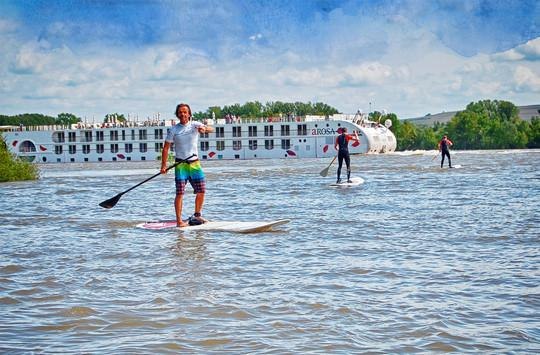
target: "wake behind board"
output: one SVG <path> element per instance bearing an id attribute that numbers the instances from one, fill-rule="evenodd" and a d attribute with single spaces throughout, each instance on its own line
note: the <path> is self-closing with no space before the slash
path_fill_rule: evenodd
<path id="1" fill-rule="evenodd" d="M 339 188 L 344 187 L 350 187 L 359 185 L 364 183 L 364 179 L 360 177 L 354 177 L 349 180 L 352 182 L 348 182 L 345 180 L 339 183 L 335 183 L 328 185 L 331 187 L 335 187 Z"/>
<path id="2" fill-rule="evenodd" d="M 290 222 L 290 220 L 284 219 L 283 220 L 267 221 L 254 221 L 250 222 L 240 221 L 210 221 L 200 225 L 181 227 L 180 229 L 176 225 L 176 221 L 172 220 L 162 221 L 153 221 L 137 224 L 136 227 L 151 230 L 176 229 L 184 231 L 191 231 L 195 230 L 204 231 L 221 231 L 241 233 L 252 233 L 269 231 L 273 229 L 273 227 L 285 224 Z"/>

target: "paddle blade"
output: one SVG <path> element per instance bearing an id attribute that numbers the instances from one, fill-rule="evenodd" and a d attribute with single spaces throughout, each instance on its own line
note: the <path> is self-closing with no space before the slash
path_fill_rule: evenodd
<path id="1" fill-rule="evenodd" d="M 322 177 L 326 177 L 328 174 L 330 166 L 327 167 L 320 172 L 320 174 Z"/>
<path id="2" fill-rule="evenodd" d="M 100 203 L 99 206 L 109 209 L 115 206 L 119 200 L 121 198 L 122 194 L 119 194 L 115 196 L 114 197 Z"/>

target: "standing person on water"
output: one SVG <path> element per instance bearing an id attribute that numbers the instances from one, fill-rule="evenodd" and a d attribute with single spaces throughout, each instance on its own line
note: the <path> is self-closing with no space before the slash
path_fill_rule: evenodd
<path id="1" fill-rule="evenodd" d="M 451 163 L 451 159 L 449 149 L 449 147 L 453 145 L 452 141 L 448 139 L 446 135 L 444 135 L 440 142 L 438 144 L 438 148 L 442 155 L 441 166 L 442 169 L 446 155 L 448 158 L 449 168 L 452 168 Z"/>
<path id="2" fill-rule="evenodd" d="M 347 171 L 347 182 L 351 183 L 350 176 L 351 171 L 350 166 L 350 155 L 348 149 L 348 144 L 350 140 L 359 142 L 358 134 L 355 130 L 354 134 L 347 134 L 347 128 L 343 127 L 341 130 L 341 134 L 336 138 L 335 145 L 335 149 L 338 150 L 338 160 L 337 179 L 336 183 L 341 183 L 341 172 L 343 160 L 345 160 Z"/>
<path id="3" fill-rule="evenodd" d="M 184 227 L 189 224 L 182 220 L 182 212 L 183 196 L 185 192 L 185 188 L 188 180 L 196 195 L 194 215 L 189 219 L 195 221 L 195 223 L 200 224 L 207 221 L 201 216 L 205 193 L 205 176 L 200 164 L 198 157 L 198 138 L 200 133 L 209 133 L 214 132 L 214 128 L 203 124 L 199 122 L 191 120 L 191 110 L 189 105 L 182 103 L 176 106 L 175 116 L 181 121 L 171 128 L 166 137 L 162 153 L 160 173 L 165 174 L 166 172 L 169 148 L 173 142 L 174 144 L 176 162 L 180 162 L 175 168 L 175 177 L 176 195 L 174 203 L 176 215 L 177 227 Z"/>

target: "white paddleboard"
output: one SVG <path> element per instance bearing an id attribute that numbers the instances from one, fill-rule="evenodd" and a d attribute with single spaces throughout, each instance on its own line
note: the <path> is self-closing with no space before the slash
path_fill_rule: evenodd
<path id="1" fill-rule="evenodd" d="M 449 165 L 445 165 L 441 168 L 445 169 L 461 169 L 462 167 L 462 165 L 458 164 L 456 165 L 452 165 L 452 166 L 451 168 L 447 166 Z"/>
<path id="2" fill-rule="evenodd" d="M 354 177 L 349 180 L 352 182 L 347 182 L 347 180 L 341 180 L 343 181 L 339 183 L 335 183 L 328 185 L 331 187 L 350 187 L 359 185 L 364 183 L 364 179 L 360 177 Z"/>
<path id="3" fill-rule="evenodd" d="M 181 227 L 177 227 L 176 221 L 172 220 L 160 221 L 153 221 L 137 224 L 136 227 L 151 230 L 176 229 L 184 231 L 191 231 L 195 230 L 204 231 L 223 231 L 241 233 L 249 233 L 262 232 L 271 230 L 276 226 L 285 224 L 290 222 L 290 220 L 284 219 L 283 220 L 267 221 L 253 221 L 249 222 L 241 221 L 210 221 L 200 225 Z"/>

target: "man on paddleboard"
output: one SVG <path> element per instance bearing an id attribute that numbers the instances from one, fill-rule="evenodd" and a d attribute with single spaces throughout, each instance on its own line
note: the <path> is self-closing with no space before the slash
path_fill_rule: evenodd
<path id="1" fill-rule="evenodd" d="M 198 138 L 200 133 L 209 133 L 214 132 L 214 128 L 199 122 L 191 120 L 191 110 L 189 105 L 182 103 L 176 106 L 175 116 L 181 121 L 171 128 L 166 137 L 162 153 L 160 173 L 165 174 L 166 172 L 169 148 L 173 142 L 174 144 L 176 162 L 180 162 L 175 168 L 175 177 L 176 195 L 174 204 L 175 208 L 177 227 L 184 227 L 189 224 L 182 220 L 182 210 L 183 196 L 185 192 L 185 188 L 188 180 L 196 195 L 195 202 L 195 213 L 191 218 L 200 223 L 207 222 L 201 215 L 205 193 L 205 177 L 198 156 Z"/>
<path id="2" fill-rule="evenodd" d="M 347 134 L 347 128 L 343 127 L 341 130 L 341 134 L 336 138 L 335 145 L 335 149 L 338 150 L 338 160 L 337 179 L 336 183 L 341 183 L 341 172 L 343 160 L 345 160 L 347 171 L 347 182 L 351 183 L 350 176 L 351 171 L 350 166 L 350 157 L 349 153 L 348 148 L 349 141 L 359 141 L 358 135 L 356 131 L 352 134 Z"/>
<path id="3" fill-rule="evenodd" d="M 444 135 L 440 142 L 438 144 L 438 148 L 442 155 L 441 166 L 442 169 L 446 155 L 448 158 L 449 168 L 452 168 L 451 164 L 451 160 L 450 156 L 449 147 L 453 145 L 452 141 L 448 139 L 446 135 Z"/>

